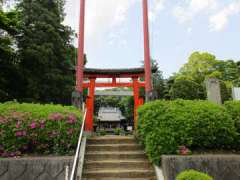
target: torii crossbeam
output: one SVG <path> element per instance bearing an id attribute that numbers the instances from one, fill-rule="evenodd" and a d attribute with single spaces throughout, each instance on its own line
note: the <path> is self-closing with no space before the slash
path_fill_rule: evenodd
<path id="1" fill-rule="evenodd" d="M 133 87 L 134 92 L 136 96 L 136 100 L 135 105 L 137 106 L 144 101 L 138 99 L 138 92 L 136 92 L 140 86 L 145 87 L 145 91 L 146 101 L 150 100 L 152 97 L 152 86 L 151 77 L 152 69 L 151 71 L 150 52 L 149 41 L 149 37 L 148 6 L 148 0 L 142 0 L 143 14 L 143 21 L 144 43 L 144 68 L 139 75 L 132 76 L 131 70 L 127 74 L 128 77 L 132 78 L 133 83 L 125 84 L 119 84 L 115 83 L 116 77 L 113 73 L 109 78 L 112 78 L 112 83 L 109 85 L 112 87 Z M 84 40 L 85 18 L 85 0 L 80 0 L 80 16 L 79 27 L 78 50 L 78 59 L 76 69 L 76 91 L 80 100 L 83 93 L 83 88 L 89 88 L 89 95 L 94 97 L 94 89 L 97 85 L 97 87 L 108 87 L 108 84 L 96 84 L 94 80 L 101 75 L 99 74 L 94 74 L 98 77 L 87 77 L 91 80 L 89 84 L 84 83 L 84 79 L 87 75 L 86 71 L 84 71 Z M 86 131 L 92 131 L 92 126 L 93 106 L 94 98 L 89 98 L 92 100 L 87 100 L 88 110 L 86 126 Z M 144 83 L 139 82 L 137 78 L 144 77 L 145 81 Z M 105 75 L 108 73 L 104 73 Z M 120 73 L 123 74 L 125 73 Z M 135 124 L 136 126 L 136 121 Z"/>

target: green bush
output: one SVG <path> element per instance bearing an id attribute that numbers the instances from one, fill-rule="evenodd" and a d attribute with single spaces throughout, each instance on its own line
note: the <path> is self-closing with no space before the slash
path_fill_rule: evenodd
<path id="1" fill-rule="evenodd" d="M 230 147 L 232 145 L 234 137 L 237 134 L 234 126 L 234 122 L 224 107 L 205 101 L 176 100 L 174 101 L 156 101 L 148 103 L 140 107 L 138 111 L 139 115 L 138 124 L 138 134 L 141 141 L 145 146 L 146 151 L 151 161 L 156 164 L 160 163 L 161 154 L 176 154 L 180 146 L 185 146 L 191 150 L 198 149 L 221 149 Z"/>
<path id="2" fill-rule="evenodd" d="M 104 136 L 108 134 L 107 133 L 104 129 L 100 129 L 98 133 L 100 136 Z"/>
<path id="3" fill-rule="evenodd" d="M 187 170 L 182 172 L 177 176 L 176 180 L 213 180 L 213 178 L 208 175 L 204 173 L 193 170 Z"/>
<path id="4" fill-rule="evenodd" d="M 78 138 L 79 131 L 81 126 L 81 114 L 76 108 L 68 106 L 55 105 L 49 104 L 50 105 L 30 104 L 25 103 L 21 104 L 15 102 L 7 102 L 9 103 L 0 104 L 0 156 L 4 157 L 15 156 L 25 154 L 71 154 L 74 150 L 76 146 Z"/>
<path id="5" fill-rule="evenodd" d="M 234 121 L 237 132 L 236 139 L 235 137 L 235 142 L 233 148 L 240 149 L 240 101 L 226 101 L 224 104 L 224 105 Z"/>
<path id="6" fill-rule="evenodd" d="M 120 135 L 122 131 L 122 129 L 121 128 L 118 128 L 114 129 L 114 134 L 116 135 Z"/>
<path id="7" fill-rule="evenodd" d="M 224 104 L 224 105 L 228 111 L 235 123 L 236 128 L 238 133 L 240 133 L 240 101 L 226 101 Z"/>

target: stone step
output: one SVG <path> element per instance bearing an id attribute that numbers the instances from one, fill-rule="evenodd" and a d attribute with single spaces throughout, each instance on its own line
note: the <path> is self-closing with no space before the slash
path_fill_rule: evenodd
<path id="1" fill-rule="evenodd" d="M 129 137 L 123 136 L 105 136 L 101 137 L 96 137 L 90 138 L 87 140 L 87 144 L 96 144 L 94 145 L 99 144 L 137 144 L 137 143 L 134 137 L 130 136 Z"/>
<path id="2" fill-rule="evenodd" d="M 104 160 L 102 161 L 86 161 L 85 160 L 84 165 L 87 170 L 91 169 L 110 169 L 108 168 L 115 169 L 124 169 L 128 168 L 147 169 L 152 169 L 152 165 L 146 160 L 124 160 L 126 161 L 120 160 L 112 160 L 106 161 L 108 160 Z"/>
<path id="3" fill-rule="evenodd" d="M 144 153 L 145 152 L 139 151 L 131 151 L 121 152 L 123 151 L 117 152 L 103 152 L 99 151 L 101 152 L 87 152 L 85 155 L 85 159 L 88 160 L 111 160 L 130 160 L 132 159 L 137 160 L 135 159 L 145 160 L 147 159 Z"/>
<path id="4" fill-rule="evenodd" d="M 84 178 L 81 180 L 157 180 L 156 177 L 150 177 L 148 178 Z"/>
<path id="5" fill-rule="evenodd" d="M 83 175 L 83 180 L 130 180 L 156 180 L 155 176 L 155 172 L 151 164 L 148 160 L 141 146 L 137 142 L 133 136 L 103 136 L 101 137 L 94 137 L 87 140 L 87 145 L 86 149 L 84 166 Z"/>
<path id="6" fill-rule="evenodd" d="M 157 180 L 157 178 L 155 177 L 151 177 L 147 178 L 82 178 L 82 180 Z"/>
<path id="7" fill-rule="evenodd" d="M 88 178 L 86 179 L 93 178 L 128 178 L 147 178 L 155 176 L 154 170 L 150 170 L 134 169 L 109 169 L 107 170 L 85 170 L 83 173 L 83 178 Z"/>
<path id="8" fill-rule="evenodd" d="M 136 144 L 93 144 L 91 145 L 87 145 L 86 150 L 87 152 L 94 151 L 127 151 L 140 150 L 143 148 L 140 145 Z"/>

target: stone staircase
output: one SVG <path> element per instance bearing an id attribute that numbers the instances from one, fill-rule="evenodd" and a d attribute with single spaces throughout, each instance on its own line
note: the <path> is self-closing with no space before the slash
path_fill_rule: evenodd
<path id="1" fill-rule="evenodd" d="M 153 168 L 146 157 L 140 145 L 138 145 L 134 137 L 124 136 L 104 136 L 102 137 L 94 137 L 87 140 L 87 144 L 85 158 L 83 173 L 83 179 L 86 180 L 132 180 L 155 180 L 155 173 Z"/>

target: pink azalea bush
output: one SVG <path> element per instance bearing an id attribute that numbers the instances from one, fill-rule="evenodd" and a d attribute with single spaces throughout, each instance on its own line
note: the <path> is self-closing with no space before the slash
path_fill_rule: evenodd
<path id="1" fill-rule="evenodd" d="M 20 104 L 15 102 L 0 104 L 0 157 L 13 157 L 22 155 L 27 154 L 37 154 L 41 155 L 48 154 L 55 154 L 68 155 L 74 152 L 76 146 L 81 125 L 81 114 L 78 110 L 73 107 L 69 107 L 65 106 L 57 105 L 24 104 Z"/>
<path id="2" fill-rule="evenodd" d="M 178 152 L 179 155 L 190 155 L 191 153 L 191 151 L 185 146 L 180 146 Z"/>

